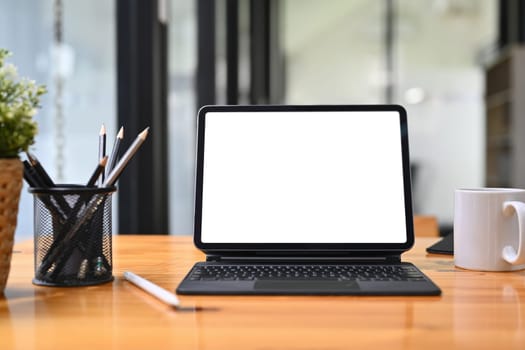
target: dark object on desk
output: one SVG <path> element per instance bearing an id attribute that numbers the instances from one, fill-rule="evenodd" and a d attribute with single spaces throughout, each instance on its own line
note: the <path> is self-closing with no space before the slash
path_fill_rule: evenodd
<path id="1" fill-rule="evenodd" d="M 439 289 L 420 271 L 413 265 L 409 263 L 397 263 L 393 264 L 383 263 L 374 264 L 350 262 L 344 263 L 339 261 L 330 263 L 311 262 L 307 264 L 303 263 L 290 263 L 286 265 L 273 263 L 253 263 L 249 264 L 208 262 L 196 264 L 176 291 L 180 294 L 195 294 L 214 295 L 218 294 L 233 295 L 439 295 Z"/>
<path id="2" fill-rule="evenodd" d="M 99 181 L 100 187 L 93 187 L 98 178 L 104 176 L 104 168 L 109 158 L 105 155 L 106 135 L 104 124 L 102 125 L 99 137 L 99 164 L 88 182 L 87 186 L 71 185 L 56 186 L 47 173 L 33 155 L 27 153 L 29 160 L 24 162 L 24 177 L 31 187 L 28 191 L 34 195 L 35 265 L 33 284 L 51 286 L 77 286 L 97 284 L 113 280 L 112 271 L 112 242 L 111 196 L 116 190 L 114 185 L 124 169 L 145 140 L 148 134 L 149 126 L 138 135 L 122 157 L 109 173 L 106 179 Z M 114 157 L 118 157 L 118 148 L 112 153 Z M 123 136 L 120 131 L 118 137 Z M 117 148 L 120 141 L 116 142 Z"/>
<path id="3" fill-rule="evenodd" d="M 454 232 L 450 233 L 446 236 L 436 243 L 428 247 L 427 247 L 426 251 L 429 253 L 440 254 L 453 255 L 454 249 L 454 237 L 453 233 Z"/>
<path id="4" fill-rule="evenodd" d="M 32 283 L 39 285 L 52 286 L 81 286 L 99 284 L 113 280 L 112 269 L 112 243 L 111 196 L 116 191 L 116 187 L 108 187 L 100 188 L 68 185 L 49 188 L 29 188 L 29 192 L 34 195 L 35 263 L 35 276 Z"/>
<path id="5" fill-rule="evenodd" d="M 176 290 L 180 294 L 283 295 L 439 295 L 442 291 L 412 264 L 401 261 L 401 254 L 411 248 L 414 241 L 406 113 L 402 107 L 391 105 L 369 106 L 206 106 L 199 111 L 198 128 L 194 244 L 207 254 L 207 261 L 196 264 Z"/>

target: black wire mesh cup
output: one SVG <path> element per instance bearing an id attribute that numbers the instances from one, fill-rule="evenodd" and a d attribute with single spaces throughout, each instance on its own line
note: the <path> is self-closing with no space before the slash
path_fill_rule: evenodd
<path id="1" fill-rule="evenodd" d="M 35 276 L 32 282 L 37 285 L 54 286 L 82 286 L 98 284 L 113 281 L 112 268 L 112 219 L 111 196 L 116 191 L 115 187 L 100 188 L 71 185 L 61 185 L 56 187 L 46 188 L 29 188 L 29 192 L 33 194 L 34 200 L 34 256 Z"/>

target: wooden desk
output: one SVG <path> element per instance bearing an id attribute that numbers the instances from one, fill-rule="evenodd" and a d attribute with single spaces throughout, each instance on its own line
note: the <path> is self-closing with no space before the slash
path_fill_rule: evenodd
<path id="1" fill-rule="evenodd" d="M 437 220 L 434 216 L 426 216 L 418 215 L 414 217 L 414 231 L 416 237 L 439 237 L 439 228 Z"/>
<path id="2" fill-rule="evenodd" d="M 203 311 L 175 311 L 122 279 L 123 270 L 131 270 L 170 290 L 174 289 L 195 261 L 203 259 L 203 255 L 195 250 L 189 237 L 161 236 L 116 236 L 114 240 L 114 282 L 93 287 L 71 288 L 38 287 L 31 284 L 33 273 L 33 252 L 32 241 L 16 245 L 5 299 L 0 298 L 0 349 L 7 349 L 289 349 L 469 349 L 525 349 L 525 272 L 503 273 L 472 272 L 455 268 L 451 257 L 425 254 L 424 249 L 438 238 L 417 238 L 415 247 L 403 258 L 415 263 L 443 289 L 443 295 L 439 297 L 203 297 L 180 296 L 183 305 L 203 307 Z"/>

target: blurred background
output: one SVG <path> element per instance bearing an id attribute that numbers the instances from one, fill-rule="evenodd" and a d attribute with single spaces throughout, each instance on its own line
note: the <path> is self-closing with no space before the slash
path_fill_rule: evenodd
<path id="1" fill-rule="evenodd" d="M 443 234 L 451 230 L 453 215 L 453 190 L 459 187 L 498 186 L 523 186 L 520 174 L 525 171 L 518 156 L 525 139 L 520 127 L 520 83 L 525 65 L 520 46 L 525 39 L 525 4 L 517 0 L 332 0 L 326 1 L 304 0 L 150 0 L 0 0 L 0 46 L 14 52 L 9 61 L 17 65 L 21 74 L 46 85 L 49 91 L 36 118 L 40 131 L 33 150 L 55 180 L 61 183 L 85 183 L 97 163 L 98 131 L 104 122 L 110 146 L 121 124 L 125 127 L 125 147 L 146 125 L 151 127 L 151 136 L 120 180 L 117 199 L 114 203 L 114 233 L 192 234 L 194 157 L 196 114 L 199 107 L 206 104 L 361 104 L 394 103 L 403 105 L 408 111 L 415 214 L 436 215 Z M 32 236 L 32 198 L 23 187 L 16 240 Z"/>

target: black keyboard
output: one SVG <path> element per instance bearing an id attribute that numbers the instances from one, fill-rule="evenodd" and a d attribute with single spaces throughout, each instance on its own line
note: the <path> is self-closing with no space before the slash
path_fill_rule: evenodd
<path id="1" fill-rule="evenodd" d="M 234 265 L 229 264 L 225 265 L 211 265 L 195 266 L 188 277 L 189 281 L 211 281 L 215 280 L 226 281 L 234 281 L 275 280 L 312 280 L 343 281 L 351 280 L 358 281 L 424 281 L 425 277 L 418 269 L 411 265 L 317 265 L 282 265 L 264 264 Z"/>

